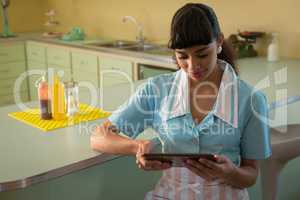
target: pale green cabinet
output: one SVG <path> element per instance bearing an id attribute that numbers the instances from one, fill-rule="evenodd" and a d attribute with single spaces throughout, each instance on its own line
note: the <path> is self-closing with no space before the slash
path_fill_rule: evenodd
<path id="1" fill-rule="evenodd" d="M 36 83 L 39 78 L 44 74 L 45 74 L 47 70 L 46 57 L 46 46 L 42 44 L 36 42 L 32 42 L 30 41 L 26 43 L 27 63 L 28 72 L 27 70 L 28 75 L 29 89 L 29 93 L 30 99 L 35 102 L 38 98 Z"/>
<path id="2" fill-rule="evenodd" d="M 123 60 L 111 57 L 105 57 L 101 56 L 99 59 L 99 68 L 100 74 L 99 72 L 100 86 L 99 95 L 100 105 L 104 110 L 112 111 L 116 108 L 121 105 L 131 96 L 133 92 L 132 88 L 133 84 L 133 63 L 127 60 Z M 121 92 L 115 92 L 114 90 L 123 91 Z"/>
<path id="3" fill-rule="evenodd" d="M 63 74 L 62 79 L 64 81 L 68 81 L 72 79 L 79 83 L 79 94 L 80 102 L 90 103 L 92 102 L 101 103 L 101 95 L 111 96 L 111 98 L 115 98 L 121 105 L 130 95 L 130 91 L 126 92 L 127 95 L 116 94 L 108 88 L 118 85 L 131 84 L 133 80 L 133 62 L 128 60 L 119 59 L 114 57 L 99 55 L 96 51 L 92 51 L 80 49 L 76 49 L 39 42 L 29 41 L 27 43 L 27 58 L 28 70 L 41 70 L 46 72 L 46 70 L 54 69 L 59 75 Z M 36 80 L 42 75 L 36 74 L 29 76 L 30 94 L 31 100 L 36 100 L 37 98 Z"/>
<path id="4" fill-rule="evenodd" d="M 22 42 L 19 43 L 15 42 L 10 42 L 6 43 L 1 43 L 0 50 L 0 63 L 2 64 L 7 63 L 18 62 L 20 61 L 24 62 L 25 60 L 24 43 Z"/>
<path id="5" fill-rule="evenodd" d="M 71 79 L 72 77 L 71 56 L 71 52 L 69 49 L 57 47 L 47 46 L 46 52 L 47 62 L 48 69 L 52 68 L 61 76 L 64 81 L 67 81 Z"/>
<path id="6" fill-rule="evenodd" d="M 15 98 L 16 94 L 19 94 L 21 98 L 21 101 L 28 101 L 28 84 L 27 79 L 25 73 L 22 80 L 19 76 L 26 72 L 25 53 L 25 48 L 23 42 L 7 42 L 1 43 L 0 50 L 0 106 L 16 103 Z M 16 80 L 20 80 L 17 83 Z"/>
<path id="7" fill-rule="evenodd" d="M 39 44 L 41 43 L 32 42 L 28 41 L 26 44 L 26 48 L 27 58 L 29 61 L 33 61 L 41 63 L 46 63 L 46 49 L 45 45 Z"/>
<path id="8" fill-rule="evenodd" d="M 99 85 L 99 81 L 98 72 L 99 71 L 98 64 L 98 60 L 97 55 L 90 53 L 92 52 L 84 51 L 73 51 L 72 54 L 72 63 L 73 75 L 73 79 L 79 83 L 79 98 L 80 102 L 82 102 L 90 104 L 94 101 L 98 104 Z"/>
<path id="9" fill-rule="evenodd" d="M 100 85 L 106 86 L 110 86 L 127 83 L 127 84 L 131 82 L 132 81 L 133 73 L 133 63 L 130 61 L 113 58 L 103 57 L 99 57 L 100 72 L 99 76 L 100 80 Z"/>
<path id="10" fill-rule="evenodd" d="M 38 100 L 37 87 L 37 80 L 44 74 L 49 70 L 53 69 L 57 73 L 61 76 L 63 81 L 71 80 L 72 76 L 71 59 L 71 53 L 69 49 L 57 47 L 50 46 L 45 43 L 36 42 L 32 41 L 28 41 L 26 46 L 27 54 L 27 62 L 28 70 L 29 76 L 30 100 Z"/>

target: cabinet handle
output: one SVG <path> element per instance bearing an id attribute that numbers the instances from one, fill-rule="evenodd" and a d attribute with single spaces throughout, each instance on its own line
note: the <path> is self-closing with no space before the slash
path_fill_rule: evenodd
<path id="1" fill-rule="evenodd" d="M 79 64 L 83 65 L 87 65 L 89 63 L 86 61 L 81 61 L 81 63 Z"/>
<path id="2" fill-rule="evenodd" d="M 120 68 L 112 67 L 112 70 L 117 70 L 121 71 Z"/>

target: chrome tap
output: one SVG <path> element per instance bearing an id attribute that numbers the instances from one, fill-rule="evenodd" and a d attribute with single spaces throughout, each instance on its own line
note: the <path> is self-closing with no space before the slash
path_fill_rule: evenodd
<path id="1" fill-rule="evenodd" d="M 139 23 L 137 21 L 133 16 L 125 16 L 122 18 L 122 22 L 124 23 L 128 21 L 129 20 L 131 21 L 137 26 L 138 34 L 136 37 L 137 42 L 141 45 L 143 45 L 145 41 L 145 39 L 143 33 L 143 26 Z"/>

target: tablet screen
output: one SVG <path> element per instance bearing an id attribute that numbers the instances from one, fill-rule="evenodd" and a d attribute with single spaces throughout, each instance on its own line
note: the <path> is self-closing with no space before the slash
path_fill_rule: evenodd
<path id="1" fill-rule="evenodd" d="M 197 159 L 202 158 L 207 159 L 212 161 L 216 161 L 216 159 L 215 155 L 211 154 L 173 154 L 155 153 L 147 153 L 142 156 L 144 156 L 146 160 L 157 160 L 163 162 L 168 162 L 172 164 L 172 166 L 179 167 L 180 167 L 184 166 L 184 162 L 188 159 L 199 160 Z"/>

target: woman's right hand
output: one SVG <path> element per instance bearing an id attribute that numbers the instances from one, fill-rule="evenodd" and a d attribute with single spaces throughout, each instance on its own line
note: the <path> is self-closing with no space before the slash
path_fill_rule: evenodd
<path id="1" fill-rule="evenodd" d="M 167 169 L 171 167 L 171 164 L 166 162 L 156 161 L 151 160 L 146 160 L 143 154 L 150 152 L 151 149 L 153 144 L 152 143 L 151 141 L 147 140 L 141 140 L 137 142 L 139 143 L 138 149 L 136 155 L 136 162 L 139 168 L 145 170 L 163 170 Z"/>

